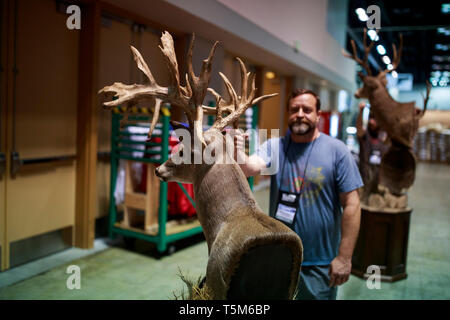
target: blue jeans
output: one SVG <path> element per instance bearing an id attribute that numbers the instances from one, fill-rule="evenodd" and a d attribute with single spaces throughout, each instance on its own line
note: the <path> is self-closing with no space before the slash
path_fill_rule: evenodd
<path id="1" fill-rule="evenodd" d="M 337 292 L 337 287 L 329 287 L 330 278 L 328 273 L 330 266 L 302 266 L 301 270 L 297 296 L 296 295 L 296 300 L 336 300 Z"/>

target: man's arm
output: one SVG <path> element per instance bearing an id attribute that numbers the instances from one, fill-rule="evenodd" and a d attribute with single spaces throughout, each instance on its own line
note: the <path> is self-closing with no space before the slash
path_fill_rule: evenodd
<path id="1" fill-rule="evenodd" d="M 359 113 L 356 122 L 357 133 L 357 137 L 360 139 L 364 136 L 365 132 L 364 128 L 363 127 L 363 119 L 362 121 L 363 115 L 363 111 L 365 107 L 365 104 L 362 102 L 360 102 L 359 107 Z"/>
<path id="2" fill-rule="evenodd" d="M 343 207 L 343 213 L 341 227 L 341 240 L 338 255 L 331 263 L 330 268 L 330 286 L 338 286 L 348 281 L 351 270 L 351 261 L 354 249 L 358 236 L 360 224 L 361 211 L 359 198 L 357 190 L 354 190 L 347 193 L 340 194 L 340 200 Z"/>
<path id="3" fill-rule="evenodd" d="M 248 135 L 244 134 L 238 132 L 234 137 L 235 139 L 235 144 L 236 148 L 235 159 L 246 176 L 246 177 L 255 176 L 260 174 L 262 169 L 266 168 L 266 163 L 262 158 L 255 154 L 248 156 L 245 152 L 245 140 Z"/>

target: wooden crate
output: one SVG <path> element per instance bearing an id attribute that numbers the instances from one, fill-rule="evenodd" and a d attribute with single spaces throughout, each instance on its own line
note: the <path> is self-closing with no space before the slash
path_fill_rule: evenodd
<path id="1" fill-rule="evenodd" d="M 123 208 L 124 208 L 124 219 L 122 223 L 124 226 L 141 228 L 148 231 L 158 224 L 159 195 L 160 191 L 160 180 L 154 175 L 155 165 L 150 163 L 144 164 L 147 168 L 146 180 L 147 184 L 146 189 L 146 193 L 135 192 L 132 181 L 132 171 L 131 167 L 132 161 L 127 161 L 125 168 L 125 196 Z M 143 211 L 145 214 L 139 214 L 139 210 Z"/>

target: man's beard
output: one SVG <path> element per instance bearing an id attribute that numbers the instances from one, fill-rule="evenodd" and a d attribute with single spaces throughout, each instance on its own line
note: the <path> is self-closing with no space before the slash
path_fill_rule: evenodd
<path id="1" fill-rule="evenodd" d="M 311 124 L 306 122 L 302 122 L 298 123 L 299 122 L 295 122 L 291 124 L 290 123 L 289 127 L 292 133 L 295 135 L 303 136 L 306 135 L 312 131 L 315 127 L 315 126 Z"/>

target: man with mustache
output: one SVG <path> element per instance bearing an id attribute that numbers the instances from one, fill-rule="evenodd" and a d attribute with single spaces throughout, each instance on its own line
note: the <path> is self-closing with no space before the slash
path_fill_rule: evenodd
<path id="1" fill-rule="evenodd" d="M 271 178 L 270 215 L 283 222 L 294 230 L 302 239 L 303 247 L 303 260 L 297 299 L 336 299 L 337 287 L 348 281 L 351 270 L 351 260 L 360 225 L 360 204 L 357 189 L 363 185 L 357 165 L 344 143 L 325 134 L 319 132 L 318 125 L 320 117 L 320 97 L 311 90 L 297 89 L 291 95 L 287 106 L 289 130 L 284 137 L 270 139 L 263 143 L 255 154 L 247 157 L 244 151 L 244 135 L 237 135 L 237 158 L 246 160 L 241 167 L 246 176 L 255 176 L 274 162 L 278 162 L 278 171 Z"/>

